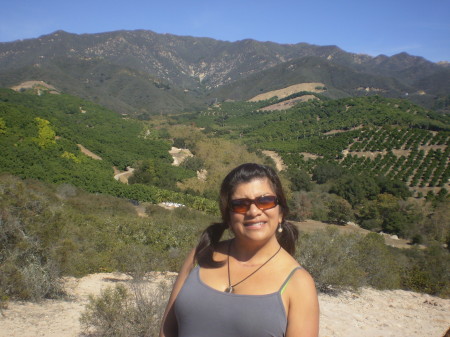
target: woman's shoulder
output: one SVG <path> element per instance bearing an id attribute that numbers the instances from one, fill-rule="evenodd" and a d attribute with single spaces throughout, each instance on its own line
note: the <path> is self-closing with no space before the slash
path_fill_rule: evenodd
<path id="1" fill-rule="evenodd" d="M 310 274 L 306 269 L 299 265 L 292 268 L 291 272 L 286 280 L 287 285 L 286 288 L 286 292 L 296 298 L 301 298 L 305 296 L 303 295 L 310 294 L 316 294 L 315 282 Z"/>
<path id="2" fill-rule="evenodd" d="M 306 269 L 298 263 L 298 261 L 288 253 L 289 252 L 284 251 L 281 257 L 280 266 L 282 270 L 281 272 L 285 275 L 287 275 L 286 279 L 289 279 L 290 288 L 298 289 L 301 288 L 309 288 L 314 284 L 314 280 Z"/>

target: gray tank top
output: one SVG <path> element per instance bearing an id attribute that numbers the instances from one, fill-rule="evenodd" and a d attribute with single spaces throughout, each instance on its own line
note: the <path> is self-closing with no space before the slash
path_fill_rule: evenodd
<path id="1" fill-rule="evenodd" d="M 199 275 L 200 267 L 196 266 L 189 275 L 175 301 L 174 308 L 178 324 L 178 337 L 284 337 L 287 325 L 287 318 L 281 295 L 287 283 L 295 271 L 301 267 L 295 268 L 288 276 L 278 292 L 265 295 L 242 295 L 222 292 L 214 289 L 202 282 Z"/>

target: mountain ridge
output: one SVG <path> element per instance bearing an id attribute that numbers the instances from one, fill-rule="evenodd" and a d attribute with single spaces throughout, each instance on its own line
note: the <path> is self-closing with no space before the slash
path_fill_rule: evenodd
<path id="1" fill-rule="evenodd" d="M 323 78 L 337 76 L 332 74 L 333 69 L 345 69 L 345 79 L 352 78 L 355 87 L 372 87 L 371 82 L 384 82 L 387 97 L 401 97 L 406 94 L 417 103 L 430 107 L 437 98 L 449 92 L 450 69 L 444 64 L 433 63 L 421 57 L 402 53 L 389 57 L 384 55 L 373 56 L 349 53 L 336 46 L 318 46 L 305 43 L 283 44 L 246 39 L 232 42 L 203 37 L 179 36 L 171 34 L 160 34 L 146 30 L 123 30 L 93 34 L 73 34 L 61 30 L 32 39 L 0 43 L 0 86 L 9 87 L 27 80 L 42 80 L 72 93 L 105 105 L 117 111 L 138 115 L 175 112 L 200 109 L 213 97 L 224 99 L 234 98 L 223 96 L 223 87 L 235 86 L 244 94 L 253 88 L 248 79 L 254 77 L 266 77 L 265 82 L 284 82 L 290 84 L 309 82 L 324 82 L 331 91 L 331 98 L 366 94 L 336 84 L 337 80 L 325 82 Z M 299 73 L 294 76 L 286 67 L 293 63 L 302 64 L 304 71 L 312 75 L 306 82 Z M 139 99 L 128 97 L 130 88 Z M 321 67 L 327 68 L 326 73 L 316 71 Z M 416 92 L 426 93 L 416 97 L 410 94 Z M 305 61 L 315 59 L 315 63 Z"/>

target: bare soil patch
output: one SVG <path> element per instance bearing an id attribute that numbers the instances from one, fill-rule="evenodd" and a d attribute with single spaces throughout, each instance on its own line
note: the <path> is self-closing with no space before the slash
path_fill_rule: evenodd
<path id="1" fill-rule="evenodd" d="M 346 130 L 342 129 L 338 129 L 329 131 L 324 133 L 324 135 L 331 135 L 340 133 L 347 132 L 360 129 L 363 128 L 363 125 L 360 125 Z"/>
<path id="2" fill-rule="evenodd" d="M 311 153 L 304 152 L 300 152 L 301 156 L 302 154 L 305 159 L 314 159 L 314 160 L 318 158 L 321 158 L 322 156 Z"/>
<path id="3" fill-rule="evenodd" d="M 182 149 L 174 147 L 173 146 L 169 152 L 169 153 L 172 157 L 174 161 L 173 161 L 172 165 L 177 166 L 178 166 L 185 160 L 189 157 L 193 157 L 193 155 L 189 149 Z"/>
<path id="4" fill-rule="evenodd" d="M 79 319 L 88 301 L 89 295 L 99 295 L 101 291 L 107 287 L 113 287 L 117 284 L 124 284 L 126 287 L 131 281 L 131 277 L 127 275 L 118 273 L 99 273 L 89 275 L 80 279 L 77 279 L 72 277 L 64 278 L 64 287 L 68 294 L 68 300 L 45 300 L 39 303 L 17 302 L 10 303 L 0 316 L 0 337 L 28 337 L 32 336 L 55 337 L 82 337 L 82 333 Z M 148 283 L 155 288 L 162 281 L 170 280 L 174 277 L 175 273 L 158 273 L 154 272 L 149 274 Z"/>
<path id="5" fill-rule="evenodd" d="M 127 167 L 126 171 L 121 171 L 119 170 L 115 167 L 113 167 L 114 171 L 114 179 L 121 182 L 125 184 L 128 184 L 128 180 L 133 174 L 135 169 L 131 167 Z"/>
<path id="6" fill-rule="evenodd" d="M 11 87 L 12 90 L 19 91 L 23 89 L 33 89 L 33 88 L 37 89 L 42 88 L 47 90 L 51 93 L 59 94 L 58 90 L 53 86 L 46 83 L 47 82 L 41 81 L 25 81 L 18 85 Z"/>
<path id="7" fill-rule="evenodd" d="M 303 91 L 308 91 L 313 92 L 320 93 L 324 91 L 323 89 L 318 89 L 326 86 L 322 83 L 302 83 L 294 85 L 281 89 L 272 91 L 258 95 L 254 97 L 249 100 L 250 102 L 254 102 L 269 99 L 275 96 L 281 99 L 296 93 Z"/>

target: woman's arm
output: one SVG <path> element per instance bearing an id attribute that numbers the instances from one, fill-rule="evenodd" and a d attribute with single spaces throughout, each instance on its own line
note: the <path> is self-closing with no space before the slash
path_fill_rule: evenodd
<path id="1" fill-rule="evenodd" d="M 317 294 L 314 281 L 308 272 L 304 269 L 300 269 L 293 275 L 286 290 L 289 299 L 288 314 L 288 321 L 286 337 L 317 337 L 319 332 L 319 306 Z"/>
<path id="2" fill-rule="evenodd" d="M 184 283 L 190 272 L 194 266 L 194 259 L 195 249 L 193 249 L 188 256 L 185 261 L 181 269 L 175 282 L 163 316 L 160 332 L 160 337 L 178 337 L 178 328 L 173 306 L 176 299 Z"/>

